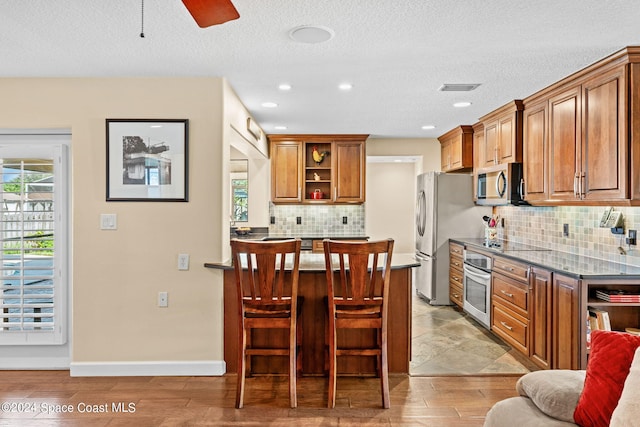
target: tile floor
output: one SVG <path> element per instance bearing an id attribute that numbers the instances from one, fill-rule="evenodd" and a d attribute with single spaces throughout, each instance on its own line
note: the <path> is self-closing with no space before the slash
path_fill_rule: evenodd
<path id="1" fill-rule="evenodd" d="M 412 360 L 410 364 L 410 375 L 416 376 L 496 374 L 522 374 L 537 369 L 533 364 L 462 311 L 450 306 L 432 306 L 418 296 L 414 296 L 412 315 Z"/>

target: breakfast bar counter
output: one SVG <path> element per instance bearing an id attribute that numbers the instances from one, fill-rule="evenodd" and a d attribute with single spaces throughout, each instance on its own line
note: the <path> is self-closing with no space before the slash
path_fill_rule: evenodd
<path id="1" fill-rule="evenodd" d="M 325 300 L 327 296 L 324 255 L 316 253 L 301 253 L 300 260 L 299 293 L 304 299 L 301 317 L 303 328 L 301 348 L 302 354 L 301 374 L 316 376 L 325 375 L 327 312 Z M 408 373 L 411 350 L 411 268 L 419 266 L 412 254 L 393 254 L 389 294 L 388 344 L 389 352 L 389 373 Z M 225 263 L 205 263 L 204 267 L 224 270 L 224 356 L 227 372 L 237 372 L 238 335 L 237 304 L 236 286 L 233 267 L 229 261 Z M 338 372 L 343 375 L 375 375 L 375 357 L 339 357 L 338 364 Z M 252 374 L 278 374 L 287 372 L 288 364 L 286 358 L 266 357 L 254 356 L 251 366 Z M 268 343 L 286 347 L 288 338 L 284 330 L 264 330 L 253 334 L 253 345 Z M 376 339 L 372 330 L 355 330 L 349 335 L 342 335 L 337 338 L 355 348 Z"/>

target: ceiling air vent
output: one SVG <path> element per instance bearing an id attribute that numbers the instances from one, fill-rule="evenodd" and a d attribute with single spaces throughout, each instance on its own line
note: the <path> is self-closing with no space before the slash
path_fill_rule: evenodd
<path id="1" fill-rule="evenodd" d="M 441 91 L 464 92 L 473 90 L 480 86 L 480 84 L 444 84 L 437 90 Z"/>

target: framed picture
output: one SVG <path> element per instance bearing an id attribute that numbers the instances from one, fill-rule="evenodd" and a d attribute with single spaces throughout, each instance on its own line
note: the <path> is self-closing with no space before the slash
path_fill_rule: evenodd
<path id="1" fill-rule="evenodd" d="M 106 201 L 188 201 L 188 119 L 106 119 L 107 164 Z"/>

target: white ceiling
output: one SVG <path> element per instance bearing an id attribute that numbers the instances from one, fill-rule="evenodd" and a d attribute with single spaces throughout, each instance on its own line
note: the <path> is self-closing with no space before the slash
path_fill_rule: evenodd
<path id="1" fill-rule="evenodd" d="M 478 118 L 513 99 L 520 99 L 628 45 L 640 44 L 640 0 L 232 0 L 240 14 L 240 19 L 206 29 L 198 28 L 180 0 L 146 0 L 144 15 L 144 38 L 139 37 L 141 30 L 141 0 L 2 0 L 0 10 L 0 77 L 35 76 L 225 76 L 266 133 L 367 133 L 374 137 L 435 137 L 460 124 L 474 124 Z M 332 28 L 336 37 L 322 44 L 305 44 L 292 41 L 287 32 L 300 25 L 317 25 Z M 437 91 L 443 83 L 482 83 L 478 89 L 464 93 Z M 336 86 L 344 81 L 354 84 L 350 92 L 340 92 Z M 471 100 L 470 108 L 452 108 L 453 101 Z M 277 102 L 278 108 L 268 109 L 260 106 L 265 101 Z M 278 90 L 280 82 L 293 85 L 288 93 Z M 435 124 L 435 130 L 422 130 L 422 125 Z M 287 131 L 273 129 L 275 125 L 287 125 Z"/>

